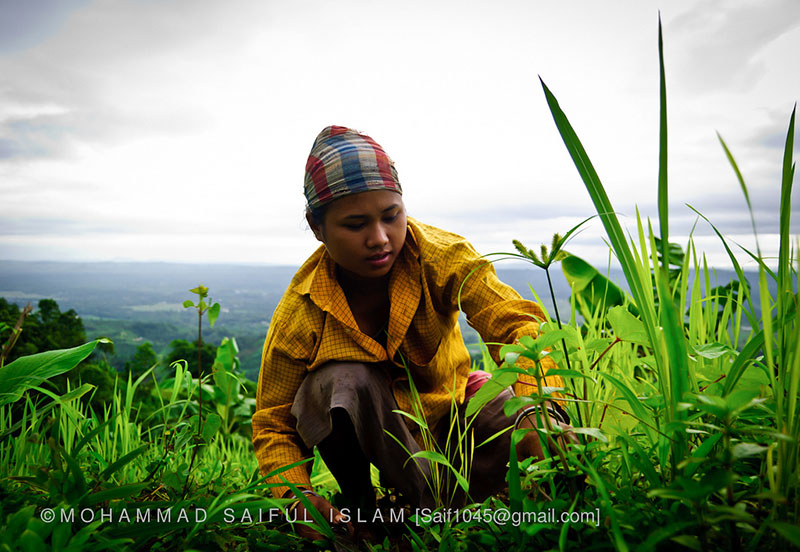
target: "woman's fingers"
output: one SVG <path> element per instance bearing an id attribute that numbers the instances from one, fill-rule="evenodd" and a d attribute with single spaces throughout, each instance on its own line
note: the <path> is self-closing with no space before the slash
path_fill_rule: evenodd
<path id="1" fill-rule="evenodd" d="M 559 449 L 566 450 L 568 444 L 580 444 L 576 434 L 572 431 L 572 426 L 557 420 L 551 416 L 549 420 L 551 428 L 562 430 L 557 435 L 547 434 L 548 450 L 553 454 L 557 454 Z M 520 444 L 521 446 L 520 455 L 531 456 L 539 460 L 544 459 L 544 451 L 541 442 L 541 438 L 538 431 L 530 431 L 525 436 Z M 520 420 L 519 429 L 531 429 L 535 427 L 534 422 L 529 415 Z"/>
<path id="2" fill-rule="evenodd" d="M 324 498 L 317 496 L 308 495 L 308 499 L 312 506 L 322 515 L 324 519 L 330 521 L 333 526 L 342 526 L 350 537 L 354 534 L 354 529 L 352 523 L 344 522 L 344 516 Z M 324 538 L 321 534 L 310 526 L 305 524 L 297 524 L 297 533 L 302 537 L 311 540 L 318 540 Z M 296 521 L 313 521 L 313 517 L 307 510 L 302 502 L 296 506 Z"/>

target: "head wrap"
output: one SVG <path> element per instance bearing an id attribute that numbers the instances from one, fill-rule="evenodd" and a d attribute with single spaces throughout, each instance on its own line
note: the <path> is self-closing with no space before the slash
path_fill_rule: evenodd
<path id="1" fill-rule="evenodd" d="M 392 162 L 381 146 L 368 136 L 345 127 L 337 126 L 329 126 L 322 130 L 315 140 L 307 162 L 305 171 L 304 192 L 309 208 L 314 210 L 343 196 L 367 191 L 385 189 L 402 193 L 396 170 Z"/>

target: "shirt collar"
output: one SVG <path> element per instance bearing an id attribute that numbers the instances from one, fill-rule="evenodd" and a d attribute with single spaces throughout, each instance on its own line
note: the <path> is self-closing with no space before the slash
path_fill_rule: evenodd
<path id="1" fill-rule="evenodd" d="M 393 267 L 390 282 L 390 296 L 391 308 L 388 332 L 387 349 L 391 355 L 396 351 L 403 339 L 417 310 L 421 292 L 418 238 L 415 231 L 416 221 L 410 218 L 404 246 Z M 350 327 L 358 329 L 344 293 L 336 278 L 335 269 L 336 265 L 324 246 L 320 246 L 300 270 L 307 273 L 294 288 L 297 293 L 309 296 L 312 302 L 320 309 L 331 314 Z"/>

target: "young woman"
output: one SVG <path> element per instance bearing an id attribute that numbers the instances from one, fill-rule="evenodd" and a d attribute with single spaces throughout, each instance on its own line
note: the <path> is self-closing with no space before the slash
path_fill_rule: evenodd
<path id="1" fill-rule="evenodd" d="M 418 391 L 427 422 L 439 436 L 449 428 L 453 395 L 463 416 L 464 406 L 481 382 L 470 374 L 470 359 L 458 326 L 459 305 L 485 342 L 512 343 L 525 335 L 535 335 L 544 317 L 540 307 L 498 280 L 494 269 L 463 238 L 407 217 L 396 169 L 382 148 L 370 137 L 345 127 L 326 127 L 316 138 L 306 166 L 305 189 L 308 222 L 320 246 L 297 272 L 274 313 L 264 346 L 253 427 L 253 440 L 262 475 L 308 458 L 316 445 L 352 507 L 374 510 L 376 497 L 370 480 L 369 463 L 377 465 L 383 485 L 397 489 L 411 504 L 420 507 L 434 506 L 426 481 L 432 467 L 425 461 L 408 461 L 409 454 L 420 450 L 418 429 L 411 420 L 392 411 L 413 412 L 406 369 Z M 508 427 L 497 440 L 474 450 L 471 466 L 470 498 L 480 501 L 503 488 L 514 420 L 503 415 L 503 403 L 514 393 L 528 395 L 535 389 L 535 379 L 524 376 L 481 410 L 472 426 L 476 445 Z M 293 482 L 327 519 L 343 520 L 338 511 L 312 491 L 307 464 L 291 468 L 270 479 L 273 483 Z M 537 432 L 529 432 L 518 448 L 521 455 L 543 457 Z M 545 412 L 553 426 L 569 429 L 569 419 L 558 405 L 551 402 Z M 273 488 L 276 497 L 293 496 L 286 485 Z M 516 427 L 532 427 L 530 417 L 519 416 Z M 559 377 L 550 377 L 546 385 L 561 387 Z M 301 504 L 297 515 L 306 513 Z"/>

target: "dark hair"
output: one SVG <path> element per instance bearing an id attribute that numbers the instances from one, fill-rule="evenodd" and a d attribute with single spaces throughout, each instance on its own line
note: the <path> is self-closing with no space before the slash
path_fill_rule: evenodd
<path id="1" fill-rule="evenodd" d="M 310 217 L 313 223 L 318 226 L 322 226 L 324 221 L 325 215 L 327 211 L 329 204 L 325 203 L 315 208 L 308 206 L 306 208 L 307 213 L 310 214 Z"/>

